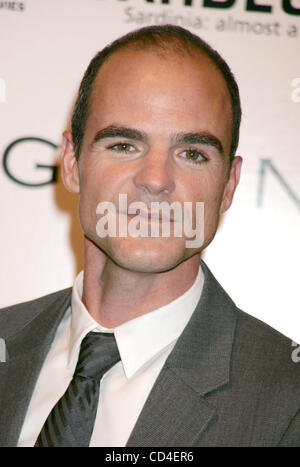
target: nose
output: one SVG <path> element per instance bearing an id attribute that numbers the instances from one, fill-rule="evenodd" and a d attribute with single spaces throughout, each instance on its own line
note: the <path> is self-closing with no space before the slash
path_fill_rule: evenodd
<path id="1" fill-rule="evenodd" d="M 166 193 L 172 193 L 175 188 L 175 184 L 169 154 L 161 150 L 153 150 L 146 153 L 148 154 L 141 159 L 141 164 L 136 172 L 133 180 L 136 188 L 147 195 L 154 197 L 158 197 Z"/>

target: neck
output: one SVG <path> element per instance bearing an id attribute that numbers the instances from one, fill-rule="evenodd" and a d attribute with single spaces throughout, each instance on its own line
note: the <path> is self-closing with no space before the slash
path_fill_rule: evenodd
<path id="1" fill-rule="evenodd" d="M 91 316 L 104 327 L 112 328 L 167 304 L 174 300 L 188 290 L 194 282 L 198 272 L 200 256 L 196 255 L 184 261 L 172 269 L 159 273 L 147 273 L 127 270 L 116 264 L 101 250 L 95 244 L 85 237 L 84 242 L 84 276 L 82 300 Z"/>

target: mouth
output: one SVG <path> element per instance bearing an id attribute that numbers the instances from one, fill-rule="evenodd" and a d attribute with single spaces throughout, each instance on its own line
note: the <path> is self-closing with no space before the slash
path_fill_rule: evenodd
<path id="1" fill-rule="evenodd" d="M 174 223 L 174 220 L 173 213 L 170 214 L 170 216 L 166 216 L 160 211 L 148 210 L 150 211 L 145 211 L 141 209 L 138 209 L 136 213 L 132 214 L 127 211 L 127 212 L 118 211 L 120 212 L 118 213 L 125 215 L 130 219 L 137 217 L 146 221 L 151 222 L 169 222 Z"/>

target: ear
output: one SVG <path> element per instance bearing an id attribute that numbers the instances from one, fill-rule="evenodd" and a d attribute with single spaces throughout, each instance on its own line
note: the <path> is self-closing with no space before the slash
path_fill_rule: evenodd
<path id="1" fill-rule="evenodd" d="M 78 164 L 75 153 L 73 140 L 72 135 L 70 131 L 65 131 L 63 134 L 63 139 L 61 151 L 61 157 L 62 177 L 64 184 L 68 191 L 75 193 L 80 193 L 79 174 Z"/>
<path id="2" fill-rule="evenodd" d="M 235 156 L 233 160 L 231 166 L 229 178 L 226 185 L 223 195 L 220 212 L 223 213 L 228 210 L 231 205 L 235 191 L 239 182 L 240 178 L 241 168 L 243 159 L 239 156 Z"/>

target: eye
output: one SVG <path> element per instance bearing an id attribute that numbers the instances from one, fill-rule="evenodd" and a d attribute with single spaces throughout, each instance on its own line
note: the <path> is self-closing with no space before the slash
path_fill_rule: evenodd
<path id="1" fill-rule="evenodd" d="M 184 158 L 189 162 L 199 164 L 207 161 L 207 159 L 204 154 L 200 151 L 196 149 L 189 149 L 182 151 L 180 154 L 180 156 Z"/>
<path id="2" fill-rule="evenodd" d="M 134 151 L 135 150 L 134 146 L 128 143 L 118 143 L 112 146 L 109 146 L 108 149 L 122 153 L 130 153 Z"/>

